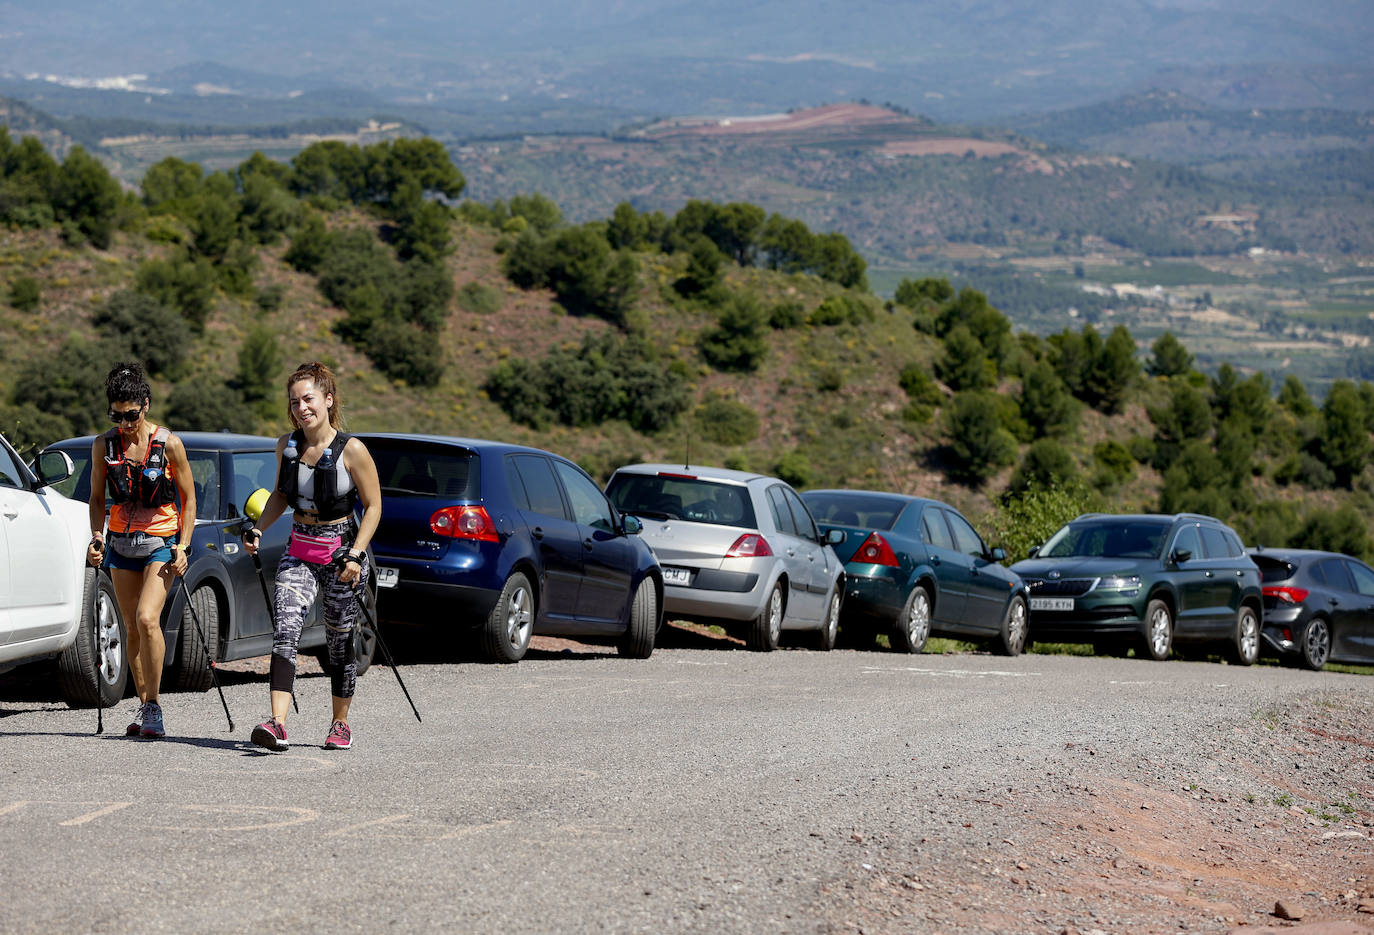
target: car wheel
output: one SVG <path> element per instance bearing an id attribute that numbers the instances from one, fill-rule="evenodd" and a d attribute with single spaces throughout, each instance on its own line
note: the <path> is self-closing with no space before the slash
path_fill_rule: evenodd
<path id="1" fill-rule="evenodd" d="M 830 595 L 827 604 L 826 616 L 823 625 L 814 638 L 814 648 L 821 651 L 830 651 L 834 649 L 838 635 L 842 596 L 842 582 L 837 582 Z"/>
<path id="2" fill-rule="evenodd" d="M 526 653 L 532 633 L 535 613 L 534 597 L 528 578 L 522 573 L 516 572 L 507 579 L 499 598 L 486 620 L 482 633 L 482 652 L 489 662 L 517 663 Z"/>
<path id="3" fill-rule="evenodd" d="M 1308 624 L 1303 633 L 1300 643 L 1300 657 L 1303 667 L 1315 671 L 1321 670 L 1329 658 L 1331 638 L 1328 622 L 1323 617 L 1314 617 Z"/>
<path id="4" fill-rule="evenodd" d="M 356 674 L 359 678 L 369 670 L 373 662 L 377 646 L 377 635 L 371 626 L 362 621 L 358 621 L 355 625 L 358 629 L 353 646 L 355 655 Z"/>
<path id="5" fill-rule="evenodd" d="M 114 706 L 123 697 L 129 674 L 125 625 L 119 612 L 113 586 L 108 575 L 91 568 L 86 571 L 80 623 L 74 643 L 59 656 L 57 666 L 59 690 L 66 703 L 72 708 L 96 706 L 98 697 L 101 707 Z"/>
<path id="6" fill-rule="evenodd" d="M 1146 632 L 1144 638 L 1144 647 L 1150 658 L 1159 661 L 1168 660 L 1172 650 L 1173 624 L 1172 615 L 1167 604 L 1160 599 L 1153 599 L 1148 602 L 1146 613 Z"/>
<path id="7" fill-rule="evenodd" d="M 1236 616 L 1234 639 L 1231 656 L 1233 663 L 1245 666 L 1253 665 L 1259 658 L 1259 617 L 1250 605 L 1242 605 Z"/>
<path id="8" fill-rule="evenodd" d="M 928 639 L 931 627 L 930 620 L 931 601 L 929 593 L 924 586 L 917 586 L 912 589 L 900 613 L 890 640 L 893 651 L 915 654 L 921 653 Z"/>
<path id="9" fill-rule="evenodd" d="M 649 658 L 653 651 L 658 622 L 657 595 L 653 579 L 645 576 L 636 590 L 630 609 L 627 630 L 617 645 L 619 655 L 630 658 L 643 659 Z"/>
<path id="10" fill-rule="evenodd" d="M 214 591 L 209 585 L 202 585 L 191 592 L 190 605 L 183 608 L 176 660 L 171 680 L 173 690 L 188 691 L 208 691 L 214 682 L 206 647 L 211 658 L 218 644 L 219 632 L 219 607 Z M 204 633 L 204 643 L 192 612 L 192 607 Z"/>
<path id="11" fill-rule="evenodd" d="M 764 652 L 771 651 L 777 648 L 779 640 L 783 615 L 783 591 L 784 583 L 780 580 L 774 586 L 760 614 L 751 622 L 746 641 L 749 650 Z"/>
<path id="12" fill-rule="evenodd" d="M 994 647 L 999 654 L 1011 656 L 1021 655 L 1025 647 L 1028 631 L 1028 616 L 1025 600 L 1017 595 L 1011 601 L 1004 616 L 1000 632 L 994 643 Z"/>

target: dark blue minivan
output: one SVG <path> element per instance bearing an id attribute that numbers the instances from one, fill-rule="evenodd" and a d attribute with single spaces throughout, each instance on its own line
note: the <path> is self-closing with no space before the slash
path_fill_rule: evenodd
<path id="1" fill-rule="evenodd" d="M 433 627 L 471 632 L 485 658 L 495 662 L 517 662 L 525 655 L 532 633 L 572 637 L 586 642 L 614 644 L 622 656 L 648 658 L 662 621 L 662 578 L 655 556 L 638 535 L 639 520 L 616 511 L 595 482 L 573 462 L 544 450 L 490 441 L 442 436 L 360 433 L 377 466 L 383 495 L 382 519 L 372 542 L 386 615 Z"/>

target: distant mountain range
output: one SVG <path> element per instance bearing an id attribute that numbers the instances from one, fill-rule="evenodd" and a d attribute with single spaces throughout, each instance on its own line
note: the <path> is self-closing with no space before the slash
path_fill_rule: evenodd
<path id="1" fill-rule="evenodd" d="M 588 124 L 681 113 L 759 113 L 855 99 L 888 102 L 944 120 L 986 120 L 1003 114 L 1048 112 L 1156 87 L 1178 88 L 1210 104 L 1237 107 L 1324 107 L 1374 110 L 1374 70 L 1368 65 L 1374 30 L 1367 0 L 1119 0 L 981 0 L 764 0 L 746 5 L 730 0 L 621 0 L 614 2 L 514 0 L 498 5 L 415 0 L 401 9 L 357 0 L 192 4 L 170 0 L 131 0 L 114 6 L 89 0 L 56 0 L 40 5 L 0 1 L 0 60 L 5 93 L 29 101 L 55 86 L 52 79 L 121 79 L 123 91 L 83 89 L 44 102 L 60 116 L 103 113 L 99 101 L 136 89 L 135 98 L 236 96 L 269 99 L 332 90 L 352 99 L 364 92 L 391 107 L 422 106 L 448 110 L 541 104 L 559 116 L 580 111 Z"/>

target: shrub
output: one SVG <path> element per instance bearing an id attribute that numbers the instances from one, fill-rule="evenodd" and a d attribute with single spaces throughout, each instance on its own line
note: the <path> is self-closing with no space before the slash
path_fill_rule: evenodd
<path id="1" fill-rule="evenodd" d="M 781 302 L 774 305 L 768 312 L 769 325 L 776 330 L 784 330 L 799 327 L 806 319 L 805 309 L 800 302 Z"/>
<path id="2" fill-rule="evenodd" d="M 458 290 L 457 301 L 460 308 L 472 314 L 490 315 L 500 311 L 504 303 L 504 298 L 498 290 L 477 281 L 470 281 Z"/>
<path id="3" fill-rule="evenodd" d="M 212 264 L 203 257 L 192 258 L 182 250 L 165 260 L 148 260 L 139 267 L 136 274 L 136 286 L 139 292 L 151 297 L 163 305 L 176 311 L 197 330 L 202 330 L 212 311 L 218 288 L 218 278 Z"/>
<path id="4" fill-rule="evenodd" d="M 442 349 L 433 336 L 415 324 L 394 319 L 386 319 L 379 322 L 370 332 L 365 348 L 371 361 L 391 379 L 401 380 L 415 387 L 436 386 L 443 372 Z"/>
<path id="5" fill-rule="evenodd" d="M 116 361 L 121 349 L 109 347 L 105 342 L 88 342 L 78 338 L 69 338 L 53 353 L 30 356 L 21 364 L 15 377 L 12 401 L 16 406 L 31 405 L 42 412 L 63 414 L 70 421 L 75 434 L 105 430 L 109 426 L 104 385 L 106 374 Z"/>
<path id="6" fill-rule="evenodd" d="M 1004 496 L 989 521 L 990 541 L 1001 546 L 1012 562 L 1027 557 L 1031 548 L 1042 544 L 1065 523 L 1083 513 L 1099 510 L 1102 506 L 1101 497 L 1076 481 L 1049 487 L 1028 488 L 1017 495 Z"/>
<path id="7" fill-rule="evenodd" d="M 967 392 L 956 395 L 951 405 L 946 409 L 945 430 L 954 459 L 953 472 L 957 477 L 974 482 L 981 482 L 999 468 L 1011 462 L 1015 454 L 1016 440 L 1003 425 L 997 402 L 989 392 Z"/>
<path id="8" fill-rule="evenodd" d="M 41 292 L 37 281 L 32 276 L 20 276 L 11 281 L 9 293 L 9 303 L 17 310 L 23 312 L 29 312 L 37 310 L 41 301 Z"/>
<path id="9" fill-rule="evenodd" d="M 739 445 L 747 443 L 757 437 L 760 427 L 760 418 L 751 407 L 737 401 L 720 397 L 712 397 L 696 409 L 696 422 L 699 434 L 705 441 L 728 445 Z"/>
<path id="10" fill-rule="evenodd" d="M 899 374 L 899 384 L 913 403 L 928 407 L 938 407 L 943 401 L 943 395 L 938 385 L 926 368 L 913 363 L 905 366 Z"/>
<path id="11" fill-rule="evenodd" d="M 179 431 L 230 431 L 250 433 L 256 429 L 256 417 L 237 390 L 222 384 L 195 380 L 178 385 L 170 393 L 167 409 L 167 421 Z"/>
<path id="12" fill-rule="evenodd" d="M 280 284 L 271 284 L 260 288 L 256 295 L 256 303 L 260 311 L 267 313 L 275 312 L 280 308 L 285 296 L 285 287 Z"/>
<path id="13" fill-rule="evenodd" d="M 1096 444 L 1093 449 L 1094 461 L 1097 467 L 1094 483 L 1100 487 L 1113 487 L 1118 486 L 1128 480 L 1135 474 L 1136 462 L 1131 453 L 1126 446 L 1114 440 L 1105 440 Z"/>
<path id="14" fill-rule="evenodd" d="M 1042 438 L 1031 444 L 1021 462 L 1013 473 L 1008 486 L 1008 493 L 1014 496 L 1032 488 L 1048 488 L 1057 486 L 1073 477 L 1077 472 L 1077 464 L 1067 450 L 1057 440 Z"/>
<path id="15" fill-rule="evenodd" d="M 799 489 L 811 485 L 813 474 L 813 469 L 807 457 L 800 452 L 794 450 L 783 455 L 775 467 L 774 473 L 778 477 L 794 487 Z"/>
<path id="16" fill-rule="evenodd" d="M 825 299 L 812 313 L 809 319 L 809 323 L 816 326 L 833 326 L 843 324 L 861 324 L 874 319 L 872 307 L 856 295 L 846 293 Z"/>

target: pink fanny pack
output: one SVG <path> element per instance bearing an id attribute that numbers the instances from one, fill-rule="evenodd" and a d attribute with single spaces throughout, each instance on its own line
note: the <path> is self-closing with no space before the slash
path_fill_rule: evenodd
<path id="1" fill-rule="evenodd" d="M 290 536 L 288 554 L 303 561 L 315 564 L 327 564 L 331 562 L 334 554 L 342 544 L 342 537 L 315 536 L 301 534 L 293 530 Z"/>

